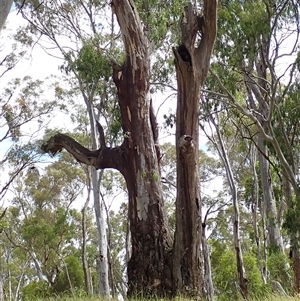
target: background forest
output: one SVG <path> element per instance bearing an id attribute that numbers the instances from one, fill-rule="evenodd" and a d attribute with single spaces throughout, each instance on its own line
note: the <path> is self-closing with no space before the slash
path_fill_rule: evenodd
<path id="1" fill-rule="evenodd" d="M 58 0 L 44 1 L 16 1 L 0 33 L 0 233 L 0 301 L 31 300 L 53 297 L 100 296 L 126 299 L 129 292 L 137 293 L 139 286 L 130 286 L 128 279 L 138 282 L 141 274 L 135 275 L 131 258 L 137 238 L 133 230 L 132 195 L 126 171 L 111 169 L 114 163 L 109 162 L 98 170 L 60 147 L 49 149 L 49 144 L 58 133 L 65 134 L 90 150 L 114 149 L 131 138 L 133 132 L 124 130 L 124 115 L 120 98 L 121 92 L 134 86 L 120 86 L 116 74 L 128 65 L 129 50 L 137 45 L 127 43 L 124 31 L 127 15 L 120 19 L 116 1 L 88 0 Z M 256 298 L 260 300 L 271 295 L 296 296 L 300 294 L 300 190 L 299 181 L 300 101 L 299 2 L 295 0 L 219 0 L 218 7 L 217 33 L 207 75 L 200 85 L 202 95 L 198 98 L 197 129 L 193 129 L 199 150 L 196 154 L 196 181 L 199 172 L 201 202 L 196 198 L 200 218 L 199 243 L 201 250 L 199 257 L 199 281 L 203 299 L 224 301 Z M 200 16 L 205 13 L 206 1 L 199 1 L 167 0 L 125 1 L 140 18 L 135 19 L 148 41 L 149 71 L 150 118 L 160 173 L 142 171 L 141 179 L 152 178 L 162 188 L 163 200 L 162 220 L 166 212 L 166 231 L 175 241 L 178 234 L 178 204 L 181 188 L 177 175 L 180 171 L 180 140 L 178 136 L 179 118 L 175 103 L 181 94 L 179 55 L 188 70 L 194 69 L 197 58 L 192 49 L 184 61 L 181 51 L 186 13 L 190 8 Z M 211 29 L 204 17 L 204 25 L 198 24 L 199 29 L 192 44 L 194 51 Z M 37 62 L 41 75 L 24 71 L 25 62 Z M 126 115 L 131 118 L 128 100 Z M 153 130 L 153 119 L 157 120 L 157 129 Z M 176 257 L 172 272 L 176 271 Z M 156 282 L 151 285 L 155 293 Z"/>

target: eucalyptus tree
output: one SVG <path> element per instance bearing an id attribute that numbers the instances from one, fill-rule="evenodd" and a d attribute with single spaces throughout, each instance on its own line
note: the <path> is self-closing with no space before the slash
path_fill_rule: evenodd
<path id="1" fill-rule="evenodd" d="M 44 95 L 45 84 L 39 80 L 34 80 L 27 75 L 24 79 L 16 78 L 7 83 L 1 94 L 0 126 L 1 132 L 0 136 L 1 150 L 0 167 L 7 175 L 7 177 L 1 177 L 0 195 L 0 199 L 3 199 L 11 184 L 21 171 L 33 165 L 37 162 L 41 161 L 41 152 L 38 146 L 39 137 L 43 132 L 44 128 L 49 122 L 53 116 L 52 114 L 59 111 L 59 108 L 64 106 L 58 105 L 56 100 L 50 100 Z"/>
<path id="2" fill-rule="evenodd" d="M 298 217 L 300 195 L 297 179 L 298 174 L 297 155 L 293 150 L 294 137 L 297 133 L 294 128 L 293 135 L 283 126 L 289 116 L 283 112 L 283 108 L 294 88 L 298 72 L 297 45 L 300 32 L 299 27 L 299 8 L 296 1 L 277 1 L 267 2 L 258 0 L 244 3 L 239 1 L 221 1 L 219 31 L 222 38 L 218 40 L 217 49 L 218 63 L 212 71 L 218 87 L 228 98 L 228 102 L 234 106 L 256 126 L 258 138 L 259 158 L 264 191 L 264 200 L 267 216 L 268 237 L 270 242 L 271 249 L 283 250 L 283 247 L 276 205 L 272 192 L 272 180 L 269 168 L 269 152 L 273 151 L 276 155 L 282 174 L 292 186 L 295 198 L 288 201 L 286 224 L 290 234 L 294 275 L 294 284 L 296 292 L 300 292 L 300 281 L 299 272 L 300 268 L 299 251 L 299 226 Z M 231 22 L 237 19 L 241 20 L 238 25 Z M 286 50 L 287 42 L 291 46 Z M 282 69 L 278 66 L 284 62 Z"/>
<path id="3" fill-rule="evenodd" d="M 176 136 L 178 153 L 177 158 L 177 205 L 175 238 L 173 243 L 164 207 L 159 165 L 161 156 L 158 144 L 158 128 L 151 103 L 150 90 L 150 65 L 151 43 L 148 34 L 152 27 L 143 26 L 134 2 L 113 0 L 112 4 L 122 35 L 126 61 L 113 61 L 112 66 L 112 77 L 117 89 L 120 118 L 123 134 L 123 141 L 121 145 L 113 147 L 107 145 L 103 128 L 99 122 L 97 124 L 100 146 L 90 150 L 68 136 L 60 133 L 52 137 L 43 145 L 43 149 L 54 154 L 64 148 L 75 157 L 77 161 L 93 166 L 97 169 L 113 168 L 119 170 L 126 180 L 129 198 L 129 215 L 132 253 L 127 267 L 128 279 L 128 296 L 138 293 L 164 295 L 180 293 L 184 295 L 200 295 L 203 286 L 200 248 L 201 228 L 201 204 L 199 188 L 198 163 L 198 119 L 200 91 L 208 71 L 210 58 L 216 35 L 216 21 L 217 1 L 204 1 L 204 5 L 200 11 L 190 3 L 186 8 L 181 23 L 180 43 L 174 50 L 178 87 L 177 131 Z M 84 31 L 84 26 L 78 26 L 78 16 L 69 14 L 76 6 L 51 2 L 47 2 L 30 9 L 27 18 L 31 24 L 36 20 L 43 24 L 36 22 L 36 28 L 56 42 L 55 33 L 61 29 L 53 27 L 51 30 L 44 25 L 53 22 L 54 14 L 66 19 L 73 18 L 72 27 Z M 87 61 L 96 72 L 102 72 L 103 65 L 94 63 L 103 56 L 99 49 Z M 90 12 L 97 8 L 90 2 L 86 3 L 80 2 L 81 9 Z M 161 0 L 151 7 L 156 13 L 160 11 Z M 95 29 L 98 24 L 93 20 L 94 14 L 90 13 L 91 26 Z M 84 71 L 88 77 L 89 73 L 81 64 L 79 71 Z M 174 9 L 182 6 L 168 5 L 164 7 Z M 95 128 L 95 117 L 91 121 L 91 128 Z M 93 83 L 85 82 L 86 87 L 93 87 Z M 162 19 L 166 25 L 169 20 Z M 61 47 L 62 53 L 66 53 L 65 49 Z M 46 8 L 53 9 L 51 14 Z M 91 135 L 96 138 L 95 131 Z M 179 18 L 170 21 L 177 22 Z"/>
<path id="4" fill-rule="evenodd" d="M 6 223 L 3 229 L 3 236 L 6 239 L 0 242 L 4 244 L 4 248 L 10 247 L 10 258 L 13 262 L 24 261 L 21 265 L 27 266 L 27 272 L 29 267 L 35 271 L 35 277 L 42 281 L 46 281 L 53 290 L 58 290 L 57 281 L 61 281 L 61 275 L 69 273 L 66 263 L 67 257 L 74 254 L 76 247 L 75 241 L 79 240 L 76 210 L 70 208 L 71 205 L 80 194 L 83 188 L 82 177 L 84 176 L 78 167 L 66 167 L 67 164 L 58 161 L 47 166 L 45 174 L 41 169 L 35 168 L 28 169 L 27 173 L 23 173 L 23 176 L 19 175 L 13 186 L 14 196 L 5 218 Z M 72 290 L 73 285 L 70 279 L 65 286 Z M 34 279 L 33 272 L 25 274 L 29 277 Z M 8 271 L 12 277 L 15 276 L 10 268 Z M 23 256 L 18 255 L 19 250 L 27 256 Z M 22 286 L 18 285 L 16 289 L 20 290 Z"/>
<path id="5" fill-rule="evenodd" d="M 207 127 L 210 127 L 210 134 L 205 130 L 205 126 L 202 125 L 202 128 L 211 143 L 212 143 L 222 162 L 226 173 L 226 177 L 230 190 L 230 194 L 234 210 L 233 225 L 234 251 L 235 249 L 237 270 L 239 285 L 243 298 L 246 299 L 248 298 L 248 282 L 246 274 L 243 256 L 242 243 L 240 232 L 240 204 L 238 198 L 238 189 L 231 162 L 230 161 L 228 153 L 228 149 L 226 150 L 223 136 L 221 132 L 221 125 L 222 114 L 216 110 L 213 112 L 208 112 L 208 116 L 206 119 L 207 123 Z M 226 130 L 222 131 L 222 132 L 226 134 Z M 232 143 L 236 144 L 236 140 Z"/>
<path id="6" fill-rule="evenodd" d="M 104 56 L 106 54 L 116 58 L 120 55 L 114 47 L 114 40 L 118 34 L 113 19 L 107 30 L 106 27 L 110 22 L 108 11 L 105 7 L 105 1 L 101 1 L 93 4 L 93 1 L 77 1 L 76 3 L 56 1 L 52 2 L 44 2 L 42 6 L 34 1 L 25 4 L 21 1 L 19 4 L 23 17 L 29 21 L 30 30 L 43 35 L 59 52 L 60 57 L 64 60 L 60 69 L 65 72 L 67 76 L 72 75 L 68 84 L 71 85 L 76 96 L 82 98 L 89 117 L 90 137 L 93 150 L 99 148 L 99 141 L 97 138 L 96 121 L 99 117 L 99 113 L 103 114 L 104 110 L 108 111 L 109 103 L 112 108 L 115 101 L 114 96 L 115 92 L 110 90 L 109 72 L 110 74 L 109 58 Z M 99 291 L 102 296 L 106 297 L 110 297 L 109 280 L 108 282 L 109 274 L 107 248 L 106 226 L 103 211 L 103 204 L 101 203 L 99 190 L 102 172 L 95 169 L 91 169 L 92 174 L 91 181 L 96 221 L 99 237 L 98 245 L 99 251 L 99 268 L 98 272 L 99 286 Z M 111 123 L 117 118 L 118 112 L 111 111 Z M 66 99 L 64 92 L 61 99 Z M 59 87 L 64 91 L 65 87 Z M 68 45 L 64 44 L 67 39 Z M 64 40 L 60 39 L 64 36 Z"/>

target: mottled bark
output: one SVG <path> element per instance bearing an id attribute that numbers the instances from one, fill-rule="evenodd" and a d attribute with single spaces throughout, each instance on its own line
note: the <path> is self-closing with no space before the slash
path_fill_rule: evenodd
<path id="1" fill-rule="evenodd" d="M 280 227 L 278 220 L 278 216 L 276 202 L 274 196 L 273 197 L 272 181 L 268 159 L 268 150 L 263 138 L 259 133 L 258 138 L 258 146 L 259 150 L 258 153 L 258 157 L 260 168 L 261 181 L 263 197 L 263 210 L 265 211 L 265 215 L 267 219 L 267 225 L 269 248 L 273 251 L 279 250 L 277 251 L 283 252 L 283 242 L 281 234 Z"/>
<path id="2" fill-rule="evenodd" d="M 256 161 L 256 149 L 254 150 L 252 146 L 251 148 L 251 158 L 250 158 L 253 176 L 252 202 L 251 208 L 252 214 L 253 227 L 254 231 L 254 236 L 256 244 L 257 250 L 257 256 L 258 264 L 261 274 L 263 282 L 263 283 L 267 283 L 267 269 L 266 264 L 267 264 L 265 256 L 263 259 L 262 253 L 267 254 L 262 250 L 260 234 L 259 233 L 258 215 L 259 205 L 259 186 L 255 163 Z"/>
<path id="3" fill-rule="evenodd" d="M 200 251 L 201 230 L 201 214 L 200 183 L 198 169 L 198 148 L 199 144 L 198 137 L 198 127 L 200 91 L 203 84 L 209 68 L 210 59 L 216 35 L 217 0 L 204 1 L 203 17 L 199 15 L 191 3 L 186 7 L 181 27 L 182 33 L 182 37 L 181 44 L 174 50 L 178 89 L 176 123 L 177 169 L 176 225 L 173 255 L 173 294 L 179 293 L 188 296 L 202 296 L 203 280 L 201 269 L 202 256 Z M 202 36 L 197 47 L 195 45 L 197 35 Z"/>
<path id="4" fill-rule="evenodd" d="M 214 301 L 214 289 L 211 271 L 212 273 L 211 264 L 209 250 L 206 237 L 206 225 L 205 220 L 202 225 L 202 230 L 201 243 L 203 252 L 204 262 L 204 281 L 205 295 L 208 301 Z"/>
<path id="5" fill-rule="evenodd" d="M 129 215 L 131 238 L 131 256 L 128 263 L 128 295 L 132 297 L 136 294 L 155 295 L 159 296 L 168 294 L 171 289 L 171 269 L 167 264 L 167 255 L 172 243 L 169 231 L 168 222 L 164 209 L 159 169 L 159 161 L 157 149 L 155 143 L 157 137 L 155 120 L 152 118 L 149 88 L 150 67 L 149 44 L 147 39 L 143 32 L 142 26 L 137 13 L 136 7 L 132 1 L 114 0 L 112 2 L 121 30 L 127 57 L 124 66 L 114 66 L 113 78 L 117 87 L 119 103 L 122 119 L 122 126 L 124 134 L 124 145 L 126 149 L 126 168 L 123 172 L 127 185 L 129 198 Z"/>
<path id="6" fill-rule="evenodd" d="M 0 0 L 0 31 L 4 25 L 11 8 L 13 1 L 14 0 Z"/>
<path id="7" fill-rule="evenodd" d="M 2 273 L 1 275 L 2 270 L 0 270 L 0 301 L 5 301 L 4 287 Z"/>
<path id="8" fill-rule="evenodd" d="M 124 136 L 124 140 L 121 146 L 113 148 L 106 147 L 102 128 L 98 123 L 98 128 L 101 145 L 98 150 L 91 151 L 80 145 L 72 139 L 62 134 L 58 134 L 53 137 L 43 146 L 43 150 L 55 153 L 64 147 L 80 162 L 93 166 L 97 169 L 114 168 L 120 171 L 123 175 L 127 185 L 129 197 L 129 215 L 131 238 L 131 256 L 128 263 L 128 295 L 143 294 L 167 295 L 171 290 L 171 269 L 168 255 L 172 245 L 168 224 L 168 220 L 165 214 L 159 170 L 158 148 L 155 143 L 157 139 L 156 123 L 152 113 L 149 89 L 149 81 L 150 61 L 148 51 L 149 47 L 147 39 L 144 35 L 137 11 L 132 1 L 114 0 L 112 5 L 122 32 L 126 53 L 126 60 L 123 66 L 114 65 L 113 78 L 117 87 L 119 104 L 121 111 L 122 125 Z"/>
<path id="9" fill-rule="evenodd" d="M 168 221 L 164 209 L 159 168 L 160 153 L 157 144 L 157 126 L 152 109 L 149 91 L 150 64 L 149 53 L 149 44 L 144 34 L 134 3 L 130 0 L 113 0 L 112 5 L 121 29 L 126 53 L 125 63 L 121 66 L 115 64 L 113 68 L 113 79 L 117 87 L 124 139 L 121 146 L 113 148 L 106 147 L 102 127 L 98 124 L 100 148 L 92 151 L 80 145 L 74 140 L 62 134 L 55 135 L 43 146 L 43 150 L 55 153 L 64 148 L 80 162 L 93 166 L 97 169 L 114 168 L 122 173 L 126 181 L 129 197 L 129 216 L 131 240 L 131 254 L 128 264 L 128 296 L 139 294 L 160 296 L 178 292 L 188 295 L 200 295 L 203 283 L 200 263 L 201 215 L 201 204 L 199 190 L 198 159 L 198 106 L 201 87 L 207 74 L 211 54 L 216 34 L 216 19 L 217 1 L 205 1 L 204 10 L 204 17 L 200 18 L 190 5 L 187 9 L 188 21 L 182 25 L 183 35 L 182 42 L 191 54 L 191 62 L 187 63 L 178 50 L 174 50 L 179 87 L 178 100 L 179 105 L 177 131 L 178 161 L 178 191 L 176 237 L 173 262 L 174 270 L 172 266 L 171 249 L 173 243 L 169 232 Z M 198 47 L 194 47 L 196 36 L 199 32 L 202 36 Z M 183 145 L 179 146 L 179 141 L 182 136 Z M 185 139 L 188 133 L 193 139 Z"/>
<path id="10" fill-rule="evenodd" d="M 81 254 L 82 264 L 84 275 L 84 283 L 85 291 L 89 296 L 92 292 L 92 288 L 91 279 L 89 274 L 89 270 L 87 258 L 87 232 L 86 217 L 86 213 L 90 199 L 91 185 L 90 181 L 89 170 L 87 170 L 87 174 L 88 180 L 86 184 L 87 184 L 87 199 L 81 211 L 82 217 L 81 215 L 82 235 L 82 247 Z"/>

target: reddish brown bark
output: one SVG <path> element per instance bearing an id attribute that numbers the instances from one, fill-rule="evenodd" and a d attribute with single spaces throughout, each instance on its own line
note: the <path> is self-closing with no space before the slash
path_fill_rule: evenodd
<path id="1" fill-rule="evenodd" d="M 148 91 L 149 83 L 149 77 L 146 72 L 143 76 L 140 73 L 145 70 L 148 58 L 146 56 L 145 60 L 139 60 L 137 71 L 133 71 L 128 59 L 126 64 L 121 68 L 115 67 L 114 74 L 114 80 L 117 86 L 123 124 L 123 131 L 125 134 L 124 145 L 126 149 L 126 160 L 127 166 L 123 174 L 126 180 L 129 196 L 129 215 L 132 244 L 132 254 L 128 264 L 128 295 L 131 296 L 139 293 L 148 294 L 163 295 L 171 290 L 171 273 L 167 273 L 169 269 L 166 265 L 166 255 L 172 246 L 171 243 L 167 219 L 164 212 L 162 193 L 157 154 L 155 144 L 155 135 L 152 130 L 156 126 L 152 126 L 150 121 L 151 109 Z"/>
<path id="2" fill-rule="evenodd" d="M 216 35 L 217 1 L 211 0 L 209 1 L 204 1 L 204 16 L 199 16 L 191 3 L 186 9 L 184 18 L 182 22 L 182 44 L 176 49 L 174 49 L 178 88 L 176 124 L 177 158 L 177 190 L 176 213 L 176 226 L 174 247 L 173 270 L 173 294 L 178 293 L 189 296 L 201 296 L 203 286 L 200 245 L 201 241 L 201 215 L 200 182 L 198 168 L 198 149 L 199 145 L 198 138 L 198 127 L 200 91 L 206 77 L 209 67 L 211 55 Z M 195 46 L 196 36 L 200 34 L 201 38 L 197 48 Z"/>
<path id="3" fill-rule="evenodd" d="M 169 231 L 168 221 L 164 211 L 164 207 L 159 169 L 160 154 L 157 144 L 157 124 L 152 110 L 149 92 L 149 78 L 150 66 L 148 41 L 143 32 L 136 8 L 131 0 L 113 0 L 112 5 L 122 32 L 126 54 L 125 64 L 121 66 L 115 64 L 113 70 L 113 79 L 117 87 L 124 139 L 121 146 L 113 148 L 106 147 L 102 126 L 98 125 L 101 148 L 91 152 L 66 135 L 58 134 L 51 138 L 42 148 L 46 151 L 54 153 L 64 148 L 80 162 L 93 166 L 98 169 L 115 168 L 122 173 L 126 181 L 129 197 L 129 216 L 131 236 L 132 254 L 128 264 L 128 296 L 137 294 L 163 296 L 178 292 L 188 295 L 199 295 L 202 288 L 200 257 L 201 219 L 201 205 L 199 191 L 198 160 L 198 105 L 201 87 L 208 71 L 210 57 L 216 33 L 216 0 L 205 1 L 204 18 L 199 18 L 189 5 L 187 22 L 183 27 L 183 43 L 191 54 L 191 62 L 184 61 L 178 51 L 174 51 L 179 86 L 178 95 L 177 128 L 178 164 L 178 183 L 177 222 L 173 258 L 171 258 L 172 240 Z M 194 48 L 195 36 L 200 30 L 202 38 L 198 48 Z M 187 134 L 193 137 L 182 136 Z"/>

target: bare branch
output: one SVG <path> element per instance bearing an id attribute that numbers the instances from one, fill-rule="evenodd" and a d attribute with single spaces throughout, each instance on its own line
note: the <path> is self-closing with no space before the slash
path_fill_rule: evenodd
<path id="1" fill-rule="evenodd" d="M 99 154 L 99 150 L 93 151 L 92 151 L 84 147 L 72 138 L 66 135 L 59 133 L 54 136 L 50 138 L 47 142 L 42 145 L 42 150 L 51 154 L 54 155 L 58 152 L 62 151 L 63 147 L 64 148 L 71 154 L 72 154 L 77 161 L 88 165 L 95 165 L 97 159 Z"/>

